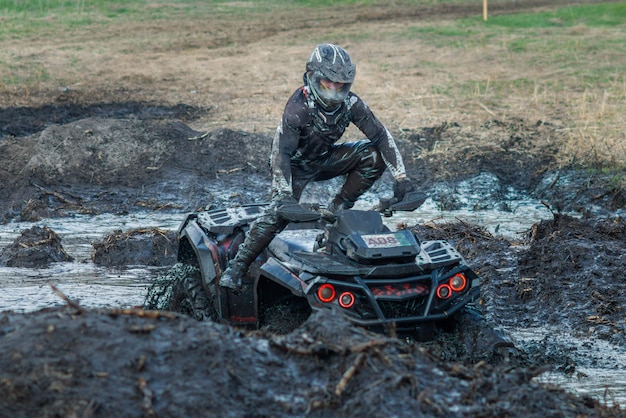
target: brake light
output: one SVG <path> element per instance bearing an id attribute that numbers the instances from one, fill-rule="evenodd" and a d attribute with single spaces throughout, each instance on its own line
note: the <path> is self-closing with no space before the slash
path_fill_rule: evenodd
<path id="1" fill-rule="evenodd" d="M 458 273 L 454 275 L 454 276 L 450 278 L 449 283 L 451 289 L 456 292 L 460 292 L 464 290 L 465 289 L 467 284 L 467 280 L 465 276 L 460 273 Z"/>
<path id="2" fill-rule="evenodd" d="M 343 292 L 339 297 L 339 305 L 343 308 L 349 308 L 353 306 L 355 302 L 355 298 L 353 294 L 349 292 Z"/>
<path id="3" fill-rule="evenodd" d="M 336 293 L 335 288 L 330 284 L 327 283 L 320 286 L 317 291 L 317 295 L 320 301 L 326 303 L 331 302 L 335 299 Z"/>
<path id="4" fill-rule="evenodd" d="M 442 284 L 438 286 L 436 293 L 437 297 L 441 299 L 447 299 L 451 296 L 452 292 L 452 288 L 447 284 Z"/>

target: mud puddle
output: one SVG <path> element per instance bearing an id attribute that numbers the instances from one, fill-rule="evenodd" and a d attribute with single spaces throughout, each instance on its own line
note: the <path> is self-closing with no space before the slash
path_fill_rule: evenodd
<path id="1" fill-rule="evenodd" d="M 525 349 L 532 355 L 553 357 L 558 366 L 536 377 L 536 381 L 564 389 L 582 396 L 587 395 L 599 400 L 609 406 L 626 404 L 626 348 L 617 346 L 600 339 L 577 337 L 552 327 L 543 328 L 513 329 L 508 330 L 513 338 L 524 345 Z"/>
<path id="2" fill-rule="evenodd" d="M 0 267 L 0 310 L 12 310 L 18 312 L 25 312 L 58 305 L 64 302 L 51 292 L 48 283 L 52 283 L 70 297 L 77 300 L 86 307 L 111 306 L 133 306 L 142 304 L 146 288 L 152 280 L 162 269 L 139 266 L 125 266 L 121 269 L 98 267 L 91 260 L 93 242 L 116 230 L 126 230 L 155 227 L 164 230 L 176 230 L 185 217 L 185 213 L 136 213 L 122 216 L 111 214 L 94 216 L 80 215 L 66 218 L 48 219 L 37 222 L 12 222 L 0 226 L 0 248 L 7 246 L 24 230 L 36 226 L 47 226 L 61 236 L 63 248 L 76 261 L 69 263 L 54 263 L 49 269 L 36 269 Z M 507 200 L 506 210 L 486 202 L 490 195 L 470 192 L 478 181 L 486 187 L 494 186 L 482 176 L 460 184 L 454 192 L 457 200 L 463 202 L 458 210 L 443 210 L 430 198 L 415 212 L 396 212 L 393 217 L 382 219 L 392 230 L 401 225 L 412 225 L 430 222 L 462 221 L 479 225 L 494 234 L 512 238 L 526 231 L 534 223 L 552 216 L 545 206 L 524 196 L 512 195 Z M 328 189 L 321 184 L 311 188 L 305 199 L 324 202 L 328 199 Z M 356 205 L 355 209 L 370 209 L 378 203 L 378 194 L 369 191 Z"/>
<path id="3" fill-rule="evenodd" d="M 44 308 L 58 306 L 65 303 L 51 291 L 50 284 L 54 285 L 71 298 L 77 301 L 84 307 L 129 307 L 142 305 L 147 288 L 152 279 L 164 269 L 144 266 L 124 266 L 124 268 L 109 268 L 97 266 L 91 261 L 92 242 L 96 241 L 112 231 L 155 227 L 165 230 L 177 228 L 182 216 L 171 214 L 142 213 L 124 216 L 112 215 L 86 216 L 43 220 L 35 223 L 25 222 L 13 222 L 0 226 L 0 248 L 7 246 L 24 230 L 36 225 L 49 227 L 61 237 L 63 246 L 67 253 L 74 258 L 74 262 L 53 263 L 50 268 L 42 269 L 0 267 L 0 311 L 28 312 Z"/>
<path id="4" fill-rule="evenodd" d="M 60 306 L 66 304 L 51 289 L 50 283 L 86 308 L 111 307 L 118 307 L 125 308 L 141 306 L 144 300 L 147 285 L 157 272 L 153 270 L 142 268 L 131 269 L 120 271 L 97 267 L 88 264 L 72 263 L 58 263 L 52 267 L 44 271 L 38 269 L 20 268 L 4 268 L 0 270 L 0 310 L 9 310 L 22 313 L 50 307 Z"/>

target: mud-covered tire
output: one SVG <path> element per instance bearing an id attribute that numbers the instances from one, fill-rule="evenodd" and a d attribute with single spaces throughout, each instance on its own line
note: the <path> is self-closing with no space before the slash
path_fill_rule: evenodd
<path id="1" fill-rule="evenodd" d="M 215 308 L 215 305 L 206 290 L 199 268 L 191 266 L 188 273 L 185 277 L 183 285 L 185 290 L 185 293 L 189 303 L 191 311 L 191 316 L 199 320 L 217 320 L 217 312 Z"/>
<path id="2" fill-rule="evenodd" d="M 201 274 L 198 267 L 187 263 L 178 263 L 171 267 L 165 275 L 158 277 L 149 288 L 144 303 L 144 308 L 156 310 L 166 310 L 179 313 L 190 316 L 199 320 L 209 319 L 213 320 L 217 320 L 217 312 L 202 282 Z"/>

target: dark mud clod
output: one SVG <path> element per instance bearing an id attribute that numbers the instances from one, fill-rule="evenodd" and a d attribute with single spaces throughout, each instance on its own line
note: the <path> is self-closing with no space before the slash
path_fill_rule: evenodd
<path id="1" fill-rule="evenodd" d="M 45 268 L 56 262 L 62 262 L 73 261 L 73 258 L 65 252 L 61 243 L 61 239 L 53 230 L 46 226 L 41 227 L 37 226 L 24 231 L 10 246 L 4 248 L 0 253 L 0 264 L 12 267 L 22 267 Z"/>

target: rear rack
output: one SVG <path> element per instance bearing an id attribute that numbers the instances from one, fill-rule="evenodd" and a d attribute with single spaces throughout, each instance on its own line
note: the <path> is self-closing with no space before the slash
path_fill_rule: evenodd
<path id="1" fill-rule="evenodd" d="M 211 233 L 218 234 L 231 234 L 237 228 L 249 224 L 261 215 L 267 205 L 265 204 L 260 204 L 256 205 L 248 205 L 232 208 L 218 209 L 200 212 L 197 215 L 197 220 L 199 224 Z"/>

